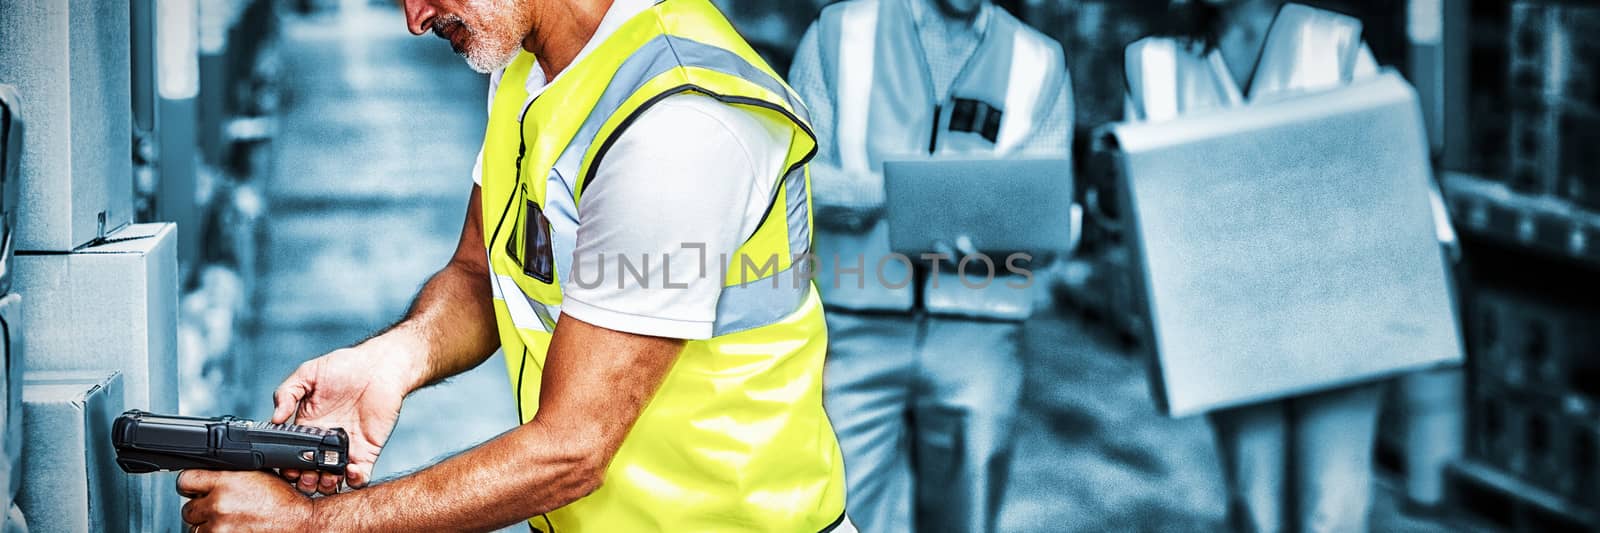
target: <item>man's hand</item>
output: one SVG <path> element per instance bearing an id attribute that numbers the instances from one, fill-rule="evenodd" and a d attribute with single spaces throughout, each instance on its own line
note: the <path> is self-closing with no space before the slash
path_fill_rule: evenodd
<path id="1" fill-rule="evenodd" d="M 671 370 L 686 341 L 626 333 L 589 324 L 572 315 L 564 315 L 556 329 L 540 377 L 539 409 L 532 420 L 483 444 L 417 472 L 357 491 L 348 491 L 316 500 L 317 520 L 337 520 L 338 530 L 356 532 L 422 531 L 490 531 L 557 509 L 592 493 L 601 485 L 612 458 Z"/>
<path id="2" fill-rule="evenodd" d="M 881 174 L 868 172 L 864 173 L 849 172 L 834 166 L 812 163 L 812 176 L 813 202 L 816 210 L 815 221 L 819 226 L 846 232 L 862 232 L 870 228 L 883 214 L 885 201 L 884 184 Z"/>
<path id="3" fill-rule="evenodd" d="M 871 228 L 873 223 L 882 217 L 881 209 L 856 206 L 824 205 L 817 205 L 815 220 L 819 226 L 832 230 L 853 233 L 861 233 Z"/>
<path id="4" fill-rule="evenodd" d="M 316 528 L 315 504 L 312 499 L 295 491 L 290 484 L 266 472 L 230 472 L 199 470 L 182 471 L 177 480 L 177 493 L 192 499 L 181 508 L 181 518 L 187 524 L 194 526 L 193 531 L 206 532 L 214 531 L 249 532 L 307 531 Z"/>
<path id="5" fill-rule="evenodd" d="M 296 424 L 329 428 L 341 427 L 350 435 L 348 483 L 351 487 L 363 487 L 370 481 L 374 465 L 398 418 L 404 397 L 416 387 L 417 372 L 408 361 L 416 361 L 419 356 L 379 337 L 355 347 L 338 350 L 304 363 L 280 385 L 274 394 L 275 410 L 271 420 L 275 423 L 287 422 L 293 414 Z M 301 492 L 333 494 L 339 488 L 340 477 L 312 470 L 302 471 L 285 469 L 282 473 L 284 477 L 297 483 Z"/>
<path id="6" fill-rule="evenodd" d="M 282 423 L 295 416 L 297 424 L 345 429 L 350 438 L 348 485 L 361 488 L 370 482 L 374 464 L 397 421 L 403 398 L 417 388 L 473 368 L 488 358 L 499 347 L 487 261 L 482 242 L 481 187 L 473 186 L 457 248 L 448 264 L 427 282 L 402 321 L 388 331 L 357 346 L 335 351 L 302 364 L 275 392 L 273 422 Z M 341 479 L 311 471 L 286 470 L 281 473 L 305 492 L 319 491 L 330 494 L 336 491 Z"/>

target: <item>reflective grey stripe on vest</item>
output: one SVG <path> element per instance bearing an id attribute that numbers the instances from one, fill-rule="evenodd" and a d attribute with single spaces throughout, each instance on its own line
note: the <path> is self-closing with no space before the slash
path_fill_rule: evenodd
<path id="1" fill-rule="evenodd" d="M 592 178 L 598 162 L 589 165 L 589 176 L 579 181 L 585 158 L 594 142 L 610 143 L 626 129 L 627 123 L 661 99 L 684 92 L 695 91 L 728 103 L 766 107 L 790 116 L 809 133 L 809 113 L 793 92 L 778 80 L 731 51 L 677 36 L 659 35 L 643 45 L 622 63 L 571 140 L 557 158 L 549 185 L 559 184 L 565 188 L 565 196 L 553 188 L 547 188 L 546 198 L 549 203 L 567 203 Z M 774 289 L 770 280 L 722 288 L 713 329 L 716 336 L 776 323 L 788 316 L 804 302 L 809 290 L 809 282 L 795 288 L 790 269 L 776 274 L 782 279 Z M 599 131 L 618 109 L 646 83 L 660 75 L 683 66 L 703 68 L 743 79 L 763 88 L 783 99 L 789 110 L 776 109 L 770 104 L 745 98 L 718 94 L 690 83 L 657 96 L 634 111 L 612 134 L 612 139 L 597 139 Z M 809 205 L 803 160 L 788 170 L 774 186 L 774 203 L 779 190 L 786 192 L 790 255 L 797 256 L 810 253 Z M 570 262 L 558 262 L 558 277 L 569 280 Z M 595 157 L 603 157 L 607 145 L 602 145 Z"/>
<path id="2" fill-rule="evenodd" d="M 498 274 L 491 274 L 490 279 L 493 298 L 504 301 L 512 322 L 517 328 L 541 331 L 548 333 L 553 332 L 556 318 L 560 311 L 558 306 L 548 306 L 530 298 L 517 286 L 511 277 Z"/>
<path id="3" fill-rule="evenodd" d="M 613 134 L 611 139 L 595 139 L 599 131 L 628 98 L 634 95 L 645 83 L 670 70 L 682 66 L 691 66 L 719 72 L 751 82 L 782 98 L 792 112 L 796 121 L 809 131 L 809 113 L 795 94 L 779 81 L 732 52 L 677 36 L 660 35 L 647 42 L 623 62 L 566 148 L 557 160 L 556 169 L 564 175 L 576 177 L 584 156 L 594 141 L 610 142 L 625 129 L 626 124 L 658 100 L 681 92 L 698 91 L 728 103 L 769 107 L 763 103 L 739 97 L 720 95 L 703 88 L 691 85 L 680 87 L 657 96 L 633 112 Z M 578 187 L 585 187 L 588 180 L 593 178 L 598 165 L 592 163 Z M 773 109 L 786 114 L 792 114 L 787 110 Z"/>
<path id="4" fill-rule="evenodd" d="M 723 287 L 719 297 L 713 331 L 714 336 L 726 335 L 777 323 L 794 312 L 805 302 L 812 284 L 808 275 L 796 272 L 795 266 L 781 271 L 770 277 L 744 284 Z"/>
<path id="5" fill-rule="evenodd" d="M 834 53 L 824 56 L 828 58 L 836 58 L 836 65 L 824 71 L 832 73 L 837 86 L 835 99 L 837 109 L 836 148 L 842 168 L 850 172 L 867 173 L 873 170 L 869 158 L 866 138 L 876 49 L 876 29 L 879 6 L 877 0 L 859 0 L 843 4 L 840 20 L 840 43 L 826 43 L 835 47 Z"/>
<path id="6" fill-rule="evenodd" d="M 784 189 L 787 195 L 786 200 L 789 243 L 792 257 L 798 257 L 811 253 L 811 238 L 809 208 L 807 190 L 806 167 L 800 166 L 789 170 L 784 179 Z"/>
<path id="7" fill-rule="evenodd" d="M 1049 49 L 1025 31 L 1012 31 L 1012 54 L 1005 103 L 1007 115 L 1001 126 L 995 148 L 996 154 L 1008 154 L 1019 148 L 1037 127 L 1035 118 L 1046 116 L 1040 105 L 1047 95 L 1046 78 L 1052 57 Z"/>

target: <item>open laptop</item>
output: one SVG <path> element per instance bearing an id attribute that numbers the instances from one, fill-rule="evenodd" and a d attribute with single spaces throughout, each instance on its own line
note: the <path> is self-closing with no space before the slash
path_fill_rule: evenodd
<path id="1" fill-rule="evenodd" d="M 885 161 L 884 173 L 890 246 L 893 251 L 912 257 L 937 250 L 937 241 L 953 246 L 956 239 L 964 235 L 978 252 L 989 253 L 1024 252 L 1041 255 L 1067 252 L 1076 238 L 1073 217 L 1073 185 L 1070 161 L 1065 159 L 973 159 L 949 160 Z"/>
<path id="2" fill-rule="evenodd" d="M 1151 383 L 1159 404 L 1171 415 L 1184 415 L 1300 395 L 1375 380 L 1416 369 L 1458 363 L 1463 358 L 1445 253 L 1438 241 L 1430 201 L 1432 175 L 1427 142 L 1415 93 L 1399 75 L 1389 72 L 1373 80 L 1334 90 L 1154 123 L 1119 124 L 1111 127 L 1107 143 L 1114 147 L 1121 177 L 1118 181 L 1139 309 L 1146 314 L 1154 360 Z"/>

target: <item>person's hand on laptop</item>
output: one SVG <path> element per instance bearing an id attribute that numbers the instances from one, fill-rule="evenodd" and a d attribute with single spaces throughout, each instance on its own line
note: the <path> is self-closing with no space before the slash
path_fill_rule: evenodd
<path id="1" fill-rule="evenodd" d="M 936 241 L 933 247 L 935 253 L 945 256 L 946 260 L 951 263 L 958 263 L 964 257 L 973 257 L 978 255 L 979 253 L 972 241 L 967 235 L 958 235 L 953 239 Z"/>
<path id="2" fill-rule="evenodd" d="M 883 216 L 885 201 L 883 178 L 881 174 L 870 172 L 848 172 L 833 166 L 816 164 L 812 168 L 813 203 L 816 209 L 815 224 L 835 231 L 858 232 L 866 231 Z"/>

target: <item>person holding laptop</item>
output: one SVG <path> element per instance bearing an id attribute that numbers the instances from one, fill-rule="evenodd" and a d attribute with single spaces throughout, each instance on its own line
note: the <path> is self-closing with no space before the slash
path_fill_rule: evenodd
<path id="1" fill-rule="evenodd" d="M 830 344 L 824 378 L 826 407 L 844 448 L 850 517 L 865 531 L 908 531 L 931 528 L 978 532 L 994 530 L 1008 471 L 1014 419 L 1024 376 L 1018 345 L 1021 322 L 1033 305 L 1027 279 L 1007 279 L 1005 270 L 982 291 L 964 286 L 954 272 L 954 256 L 935 273 L 923 257 L 902 261 L 892 257 L 885 214 L 884 161 L 1026 157 L 1064 159 L 1070 157 L 1072 114 L 1070 83 L 1061 46 L 987 0 L 847 0 L 826 7 L 801 41 L 789 79 L 809 108 L 820 147 L 811 167 L 814 191 L 817 280 L 827 310 Z M 972 252 L 960 235 L 948 235 L 954 249 Z M 975 180 L 970 195 L 985 195 L 983 180 Z M 933 312 L 922 302 L 936 299 L 943 303 Z"/>

